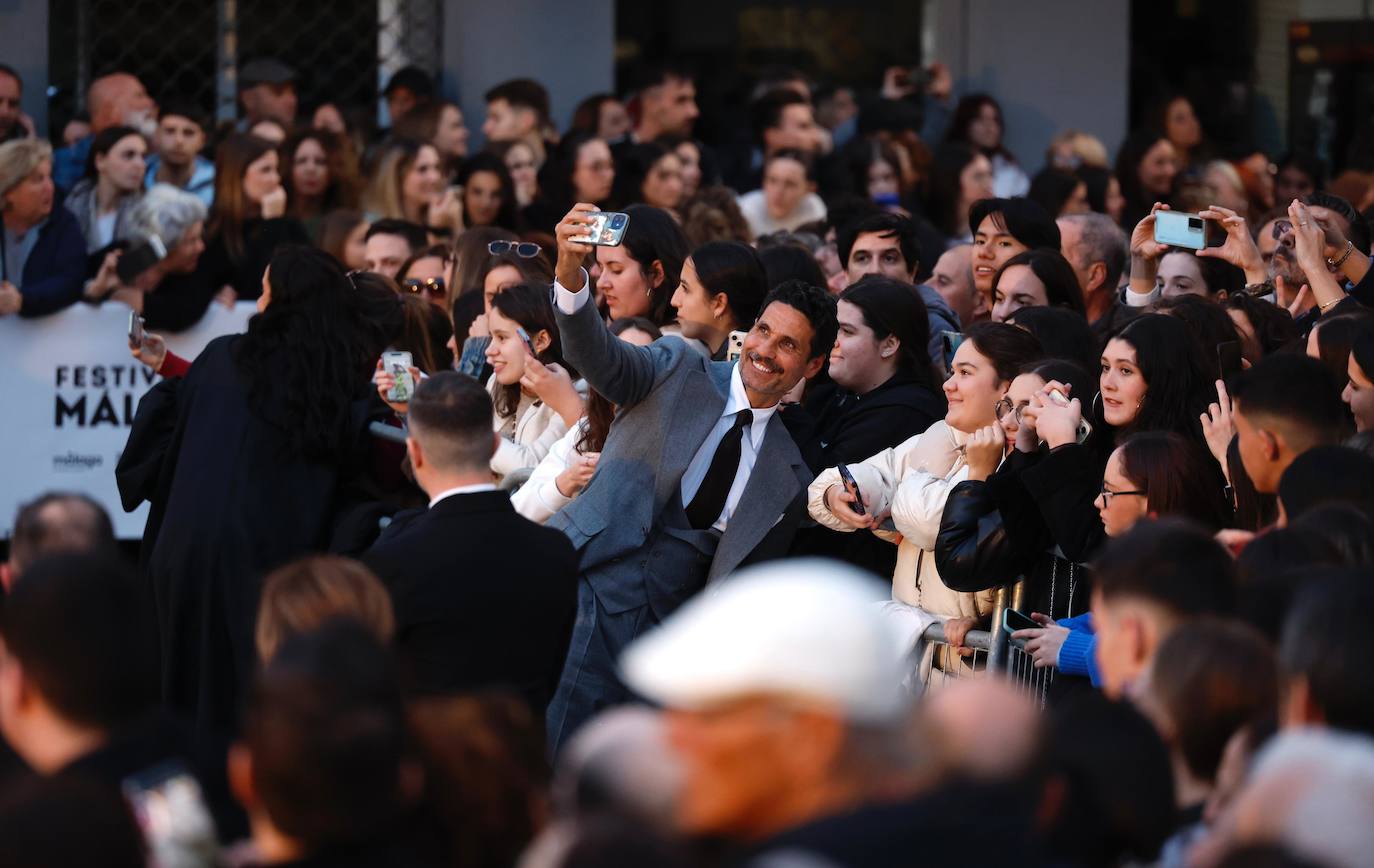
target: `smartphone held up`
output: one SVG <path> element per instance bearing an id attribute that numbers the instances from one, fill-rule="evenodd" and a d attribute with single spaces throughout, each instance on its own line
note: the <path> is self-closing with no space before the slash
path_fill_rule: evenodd
<path id="1" fill-rule="evenodd" d="M 1226 234 L 1224 229 L 1217 221 L 1205 218 L 1195 213 L 1167 211 L 1162 210 L 1155 212 L 1154 239 L 1158 243 L 1195 250 L 1199 250 L 1209 247 L 1219 247 L 1225 242 Z"/>
<path id="2" fill-rule="evenodd" d="M 622 212 L 585 212 L 582 216 L 592 221 L 587 235 L 574 237 L 570 240 L 578 243 L 612 247 L 621 245 L 629 220 L 629 215 Z"/>
<path id="3" fill-rule="evenodd" d="M 404 351 L 387 351 L 382 354 L 381 360 L 383 369 L 394 377 L 394 384 L 386 393 L 386 400 L 396 403 L 407 403 L 413 394 L 415 385 L 413 378 L 410 372 L 413 362 L 412 353 Z"/>

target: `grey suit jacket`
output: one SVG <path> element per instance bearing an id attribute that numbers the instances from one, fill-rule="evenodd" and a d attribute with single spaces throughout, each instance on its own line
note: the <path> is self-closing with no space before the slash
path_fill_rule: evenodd
<path id="1" fill-rule="evenodd" d="M 648 603 L 657 611 L 671 607 L 685 592 L 672 565 L 653 563 L 645 545 L 656 528 L 670 498 L 680 498 L 681 476 L 724 411 L 733 362 L 711 362 L 674 335 L 646 347 L 633 346 L 611 335 L 591 302 L 569 317 L 554 302 L 565 357 L 583 375 L 588 383 L 620 408 L 593 477 L 581 494 L 547 523 L 566 532 L 581 556 L 581 566 L 609 613 Z M 768 424 L 748 484 L 710 560 L 705 581 L 718 579 L 744 564 L 786 554 L 794 532 L 805 515 L 805 490 L 813 477 L 781 419 L 775 414 Z"/>

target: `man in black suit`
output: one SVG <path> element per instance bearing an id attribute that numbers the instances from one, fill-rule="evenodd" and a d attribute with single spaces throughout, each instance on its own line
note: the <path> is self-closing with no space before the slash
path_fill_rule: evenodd
<path id="1" fill-rule="evenodd" d="M 431 498 L 428 510 L 408 520 L 398 517 L 363 559 L 389 587 L 395 608 L 397 645 L 408 687 L 415 693 L 449 693 L 491 686 L 507 686 L 519 690 L 536 714 L 542 716 L 561 672 L 576 609 L 577 559 L 567 535 L 531 522 L 515 513 L 507 494 L 492 486 L 489 463 L 498 439 L 492 428 L 492 402 L 487 392 L 470 377 L 444 371 L 421 382 L 409 404 L 407 449 L 417 482 Z"/>

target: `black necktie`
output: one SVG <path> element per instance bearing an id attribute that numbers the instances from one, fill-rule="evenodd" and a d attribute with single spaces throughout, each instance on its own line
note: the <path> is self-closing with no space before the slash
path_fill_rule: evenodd
<path id="1" fill-rule="evenodd" d="M 706 474 L 696 493 L 685 509 L 691 527 L 699 530 L 710 528 L 719 517 L 724 508 L 739 467 L 743 430 L 753 422 L 752 410 L 746 409 L 738 412 L 733 425 L 726 432 L 717 447 Z"/>

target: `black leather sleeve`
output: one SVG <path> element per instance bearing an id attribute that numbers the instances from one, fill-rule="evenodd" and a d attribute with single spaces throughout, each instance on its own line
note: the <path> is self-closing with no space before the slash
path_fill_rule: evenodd
<path id="1" fill-rule="evenodd" d="M 992 485 L 990 481 L 963 481 L 951 491 L 946 502 L 935 547 L 935 558 L 941 581 L 952 590 L 968 593 L 981 591 L 1016 581 L 1033 563 L 1035 551 L 1019 544 L 1008 532 L 992 497 Z"/>

